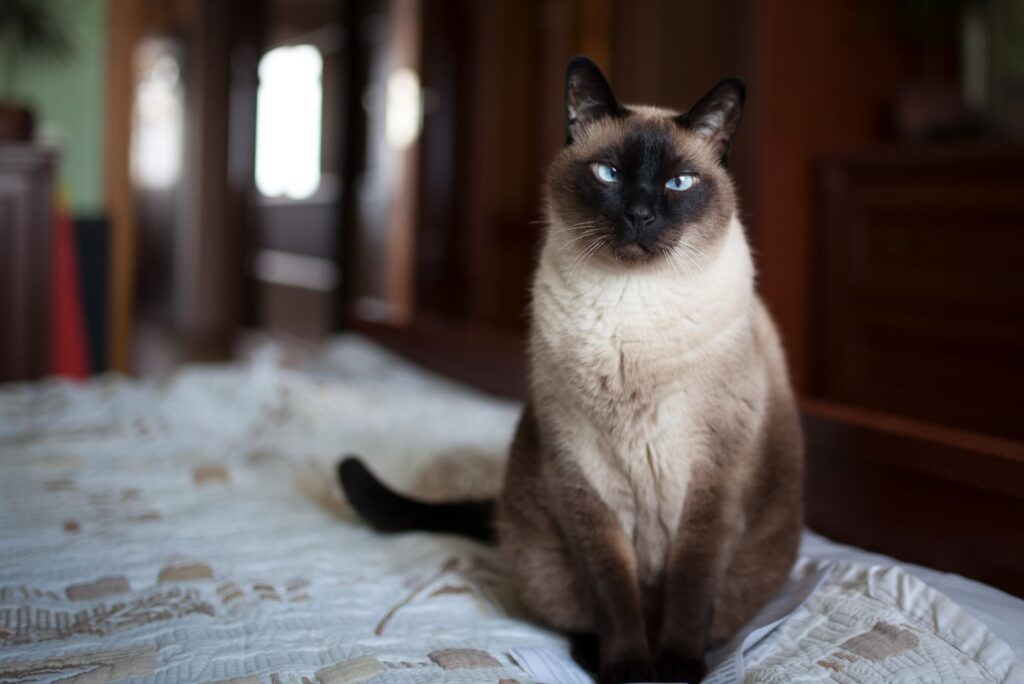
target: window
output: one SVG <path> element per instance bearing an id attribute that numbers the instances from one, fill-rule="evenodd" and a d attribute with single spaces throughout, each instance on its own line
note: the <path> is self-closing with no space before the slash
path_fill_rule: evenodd
<path id="1" fill-rule="evenodd" d="M 275 48 L 266 53 L 260 61 L 257 101 L 255 180 L 258 191 L 264 196 L 273 198 L 306 199 L 317 193 L 321 181 L 322 54 L 310 44 Z"/>
<path id="2" fill-rule="evenodd" d="M 184 125 L 184 94 L 176 48 L 171 42 L 160 39 L 147 39 L 141 43 L 135 54 L 135 82 L 130 153 L 130 177 L 137 187 L 148 190 L 167 190 L 173 188 L 179 180 L 182 164 Z"/>

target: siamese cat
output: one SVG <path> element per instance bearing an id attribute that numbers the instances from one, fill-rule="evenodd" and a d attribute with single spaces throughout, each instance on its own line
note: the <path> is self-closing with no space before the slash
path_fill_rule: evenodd
<path id="1" fill-rule="evenodd" d="M 754 270 L 727 164 L 731 142 L 740 121 L 745 92 L 740 80 L 723 80 L 687 112 L 620 104 L 594 62 L 579 56 L 568 65 L 565 89 L 566 139 L 546 178 L 546 235 L 532 287 L 529 397 L 517 427 L 499 500 L 427 505 L 390 492 L 355 458 L 339 464 L 341 483 L 355 509 L 378 529 L 456 532 L 487 540 L 496 537 L 521 600 L 539 620 L 574 637 L 574 655 L 585 658 L 584 645 L 591 644 L 599 683 L 699 681 L 705 674 L 705 651 L 733 635 L 784 583 L 795 558 L 802 526 L 803 447 L 798 415 L 778 334 L 754 287 Z"/>

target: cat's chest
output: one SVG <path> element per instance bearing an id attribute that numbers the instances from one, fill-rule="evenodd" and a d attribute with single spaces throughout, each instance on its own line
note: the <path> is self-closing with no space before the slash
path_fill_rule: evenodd
<path id="1" fill-rule="evenodd" d="M 626 428 L 646 420 L 656 419 L 658 410 L 688 410 L 694 407 L 693 385 L 698 382 L 700 373 L 687 353 L 696 345 L 693 316 L 688 317 L 680 311 L 670 311 L 668 303 L 645 300 L 642 292 L 626 292 L 616 297 L 614 292 L 588 301 L 571 303 L 557 302 L 549 307 L 549 315 L 543 326 L 548 364 L 552 365 L 551 372 L 564 378 L 560 389 L 572 401 L 606 425 Z"/>
<path id="2" fill-rule="evenodd" d="M 576 461 L 599 497 L 614 511 L 636 551 L 641 575 L 650 578 L 661 570 L 675 536 L 694 470 L 711 455 L 716 398 L 715 381 L 733 338 L 727 325 L 709 329 L 704 312 L 693 303 L 656 299 L 641 291 L 592 295 L 592 300 L 538 301 L 537 313 L 544 350 L 537 357 L 554 429 L 564 443 L 573 445 L 566 456 Z"/>
<path id="3" fill-rule="evenodd" d="M 640 575 L 645 581 L 654 579 L 662 570 L 676 535 L 694 472 L 703 461 L 712 457 L 712 443 L 703 403 L 684 390 L 657 396 L 639 387 L 631 388 L 627 381 L 627 393 L 623 395 L 611 392 L 603 399 L 596 399 L 575 422 L 567 421 L 575 448 L 566 456 L 575 461 L 597 495 L 614 513 L 635 550 Z"/>

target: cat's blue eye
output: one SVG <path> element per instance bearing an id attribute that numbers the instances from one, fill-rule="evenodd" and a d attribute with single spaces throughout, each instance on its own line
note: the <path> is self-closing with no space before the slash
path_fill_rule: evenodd
<path id="1" fill-rule="evenodd" d="M 595 176 L 601 181 L 609 184 L 618 182 L 619 178 L 619 171 L 614 167 L 605 163 L 596 163 L 592 165 L 592 170 Z"/>
<path id="2" fill-rule="evenodd" d="M 696 180 L 695 176 L 691 174 L 684 174 L 673 178 L 666 182 L 665 187 L 671 190 L 679 192 L 685 191 L 691 188 L 695 184 Z"/>

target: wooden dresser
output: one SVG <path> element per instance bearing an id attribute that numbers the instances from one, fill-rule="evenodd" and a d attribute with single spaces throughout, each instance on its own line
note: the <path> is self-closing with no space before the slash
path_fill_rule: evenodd
<path id="1" fill-rule="evenodd" d="M 0 142 L 0 381 L 29 380 L 41 377 L 49 371 L 51 330 L 51 235 L 53 219 L 55 155 L 52 150 L 29 144 Z"/>
<path id="2" fill-rule="evenodd" d="M 1024 145 L 994 144 L 990 146 L 944 146 L 891 149 L 829 160 L 821 167 L 821 216 L 813 295 L 815 317 L 812 392 L 815 396 L 979 433 L 1024 441 Z"/>
<path id="3" fill-rule="evenodd" d="M 808 525 L 827 536 L 903 559 L 978 579 L 1024 596 L 1024 367 L 1024 146 L 1017 144 L 891 148 L 827 159 L 819 167 L 818 219 L 809 293 L 814 314 L 809 339 L 813 362 L 809 395 L 802 401 L 808 448 Z"/>

